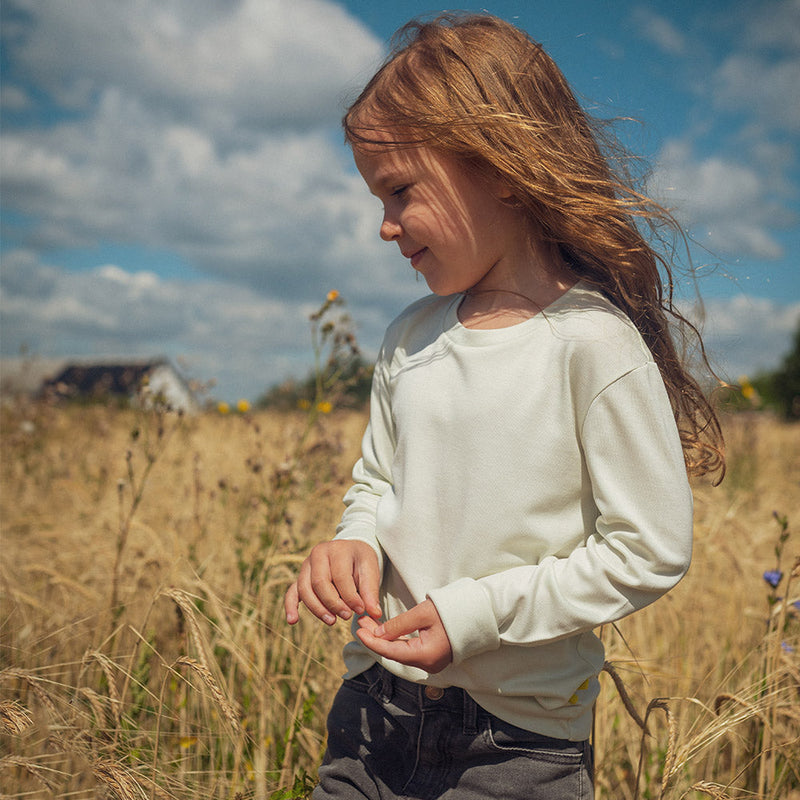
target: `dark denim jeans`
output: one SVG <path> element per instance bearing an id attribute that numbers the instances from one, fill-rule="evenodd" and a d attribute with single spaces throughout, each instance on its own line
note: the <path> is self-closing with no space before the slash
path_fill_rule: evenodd
<path id="1" fill-rule="evenodd" d="M 592 751 L 588 742 L 574 742 L 537 735 L 504 722 L 482 709 L 460 688 L 432 689 L 397 678 L 377 665 L 352 680 L 345 680 L 336 696 L 328 720 L 328 748 L 319 773 L 320 782 L 313 794 L 314 800 L 391 800 L 440 800 L 592 800 Z"/>

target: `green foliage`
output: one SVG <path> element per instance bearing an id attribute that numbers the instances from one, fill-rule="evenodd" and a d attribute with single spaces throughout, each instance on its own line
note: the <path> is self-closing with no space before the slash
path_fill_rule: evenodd
<path id="1" fill-rule="evenodd" d="M 336 362 L 326 365 L 326 379 L 336 375 L 347 384 L 341 395 L 340 407 L 359 409 L 365 407 L 370 395 L 373 366 L 367 363 L 360 354 L 346 359 L 341 363 Z M 256 403 L 257 408 L 285 411 L 297 409 L 308 409 L 313 402 L 316 390 L 316 373 L 312 372 L 301 381 L 291 379 L 272 387 L 260 397 Z"/>
<path id="2" fill-rule="evenodd" d="M 795 333 L 793 349 L 785 357 L 779 369 L 770 375 L 765 377 L 763 391 L 769 394 L 781 414 L 787 419 L 800 419 L 800 324 Z"/>
<path id="3" fill-rule="evenodd" d="M 326 414 L 334 408 L 362 408 L 369 398 L 372 376 L 372 366 L 365 361 L 359 349 L 353 329 L 352 318 L 340 309 L 345 303 L 337 292 L 331 291 L 324 304 L 310 316 L 314 357 L 314 367 L 305 379 L 298 381 L 291 379 L 268 390 L 256 403 L 256 407 L 284 411 L 297 409 L 316 410 Z"/>
<path id="4" fill-rule="evenodd" d="M 781 364 L 775 371 L 759 374 L 750 381 L 740 379 L 741 387 L 729 387 L 729 391 L 724 400 L 725 409 L 735 411 L 757 408 L 768 408 L 774 410 L 783 418 L 789 420 L 800 420 L 800 323 L 794 335 L 793 349 L 785 355 Z"/>

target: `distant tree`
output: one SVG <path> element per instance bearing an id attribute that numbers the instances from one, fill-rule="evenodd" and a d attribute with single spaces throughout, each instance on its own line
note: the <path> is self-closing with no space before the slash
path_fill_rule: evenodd
<path id="1" fill-rule="evenodd" d="M 800 322 L 794 336 L 794 347 L 785 357 L 779 369 L 770 375 L 772 394 L 776 404 L 783 415 L 788 419 L 800 419 Z"/>
<path id="2" fill-rule="evenodd" d="M 772 409 L 788 420 L 800 419 L 800 323 L 794 335 L 793 348 L 786 354 L 778 368 L 774 371 L 762 373 L 754 377 L 750 388 L 754 389 L 758 407 Z"/>

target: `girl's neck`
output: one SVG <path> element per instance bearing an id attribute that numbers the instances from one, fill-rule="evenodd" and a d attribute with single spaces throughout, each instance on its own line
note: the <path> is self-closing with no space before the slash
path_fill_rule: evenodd
<path id="1" fill-rule="evenodd" d="M 460 323 L 469 328 L 486 329 L 510 327 L 536 315 L 565 293 L 577 280 L 558 254 L 543 245 L 523 269 L 498 273 L 491 271 L 479 282 L 465 291 L 458 313 Z"/>
<path id="2" fill-rule="evenodd" d="M 464 327 L 478 329 L 497 329 L 509 327 L 520 323 L 538 314 L 567 291 L 572 284 L 565 284 L 556 289 L 543 293 L 537 293 L 537 298 L 513 290 L 501 289 L 470 289 L 465 292 L 458 309 L 458 319 Z"/>

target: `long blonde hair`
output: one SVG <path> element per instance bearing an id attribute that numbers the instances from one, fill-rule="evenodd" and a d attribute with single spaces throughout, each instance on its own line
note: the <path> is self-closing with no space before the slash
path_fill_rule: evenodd
<path id="1" fill-rule="evenodd" d="M 671 260 L 651 246 L 650 234 L 665 226 L 681 238 L 683 232 L 668 211 L 637 190 L 623 159 L 614 159 L 621 166 L 614 170 L 605 154 L 624 152 L 581 107 L 562 73 L 541 46 L 516 27 L 489 15 L 443 15 L 429 22 L 412 21 L 398 32 L 391 54 L 346 113 L 343 122 L 346 140 L 354 147 L 364 143 L 397 147 L 425 145 L 457 157 L 485 176 L 502 179 L 548 241 L 555 244 L 574 274 L 596 287 L 629 316 L 642 335 L 661 371 L 680 431 L 687 466 L 691 474 L 724 473 L 723 438 L 713 407 L 678 355 L 671 329 L 695 338 L 705 367 L 709 367 L 698 331 L 674 308 Z M 388 145 L 377 128 L 392 132 L 392 143 Z"/>

